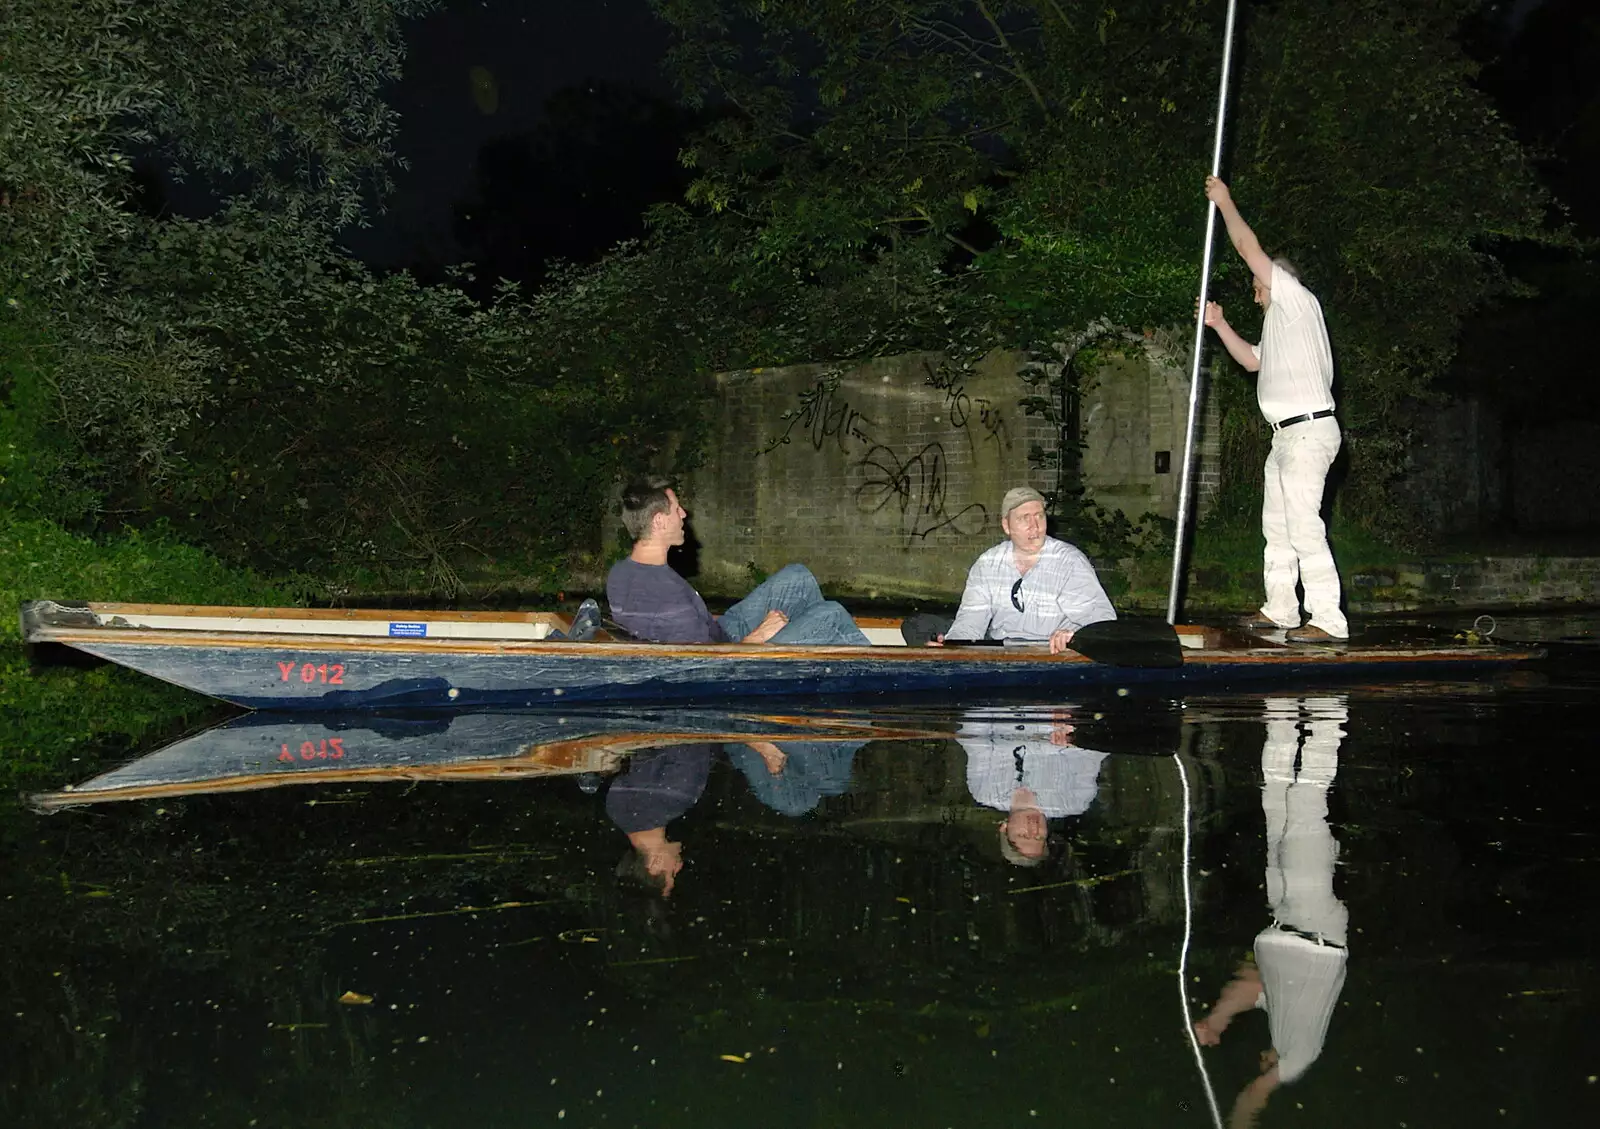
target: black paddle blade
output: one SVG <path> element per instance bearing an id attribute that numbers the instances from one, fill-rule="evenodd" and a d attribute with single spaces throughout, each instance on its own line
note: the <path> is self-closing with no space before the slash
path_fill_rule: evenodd
<path id="1" fill-rule="evenodd" d="M 1163 620 L 1148 618 L 1122 618 L 1085 625 L 1076 630 L 1069 646 L 1084 657 L 1110 666 L 1140 668 L 1175 668 L 1183 665 L 1182 648 L 1174 627 Z"/>

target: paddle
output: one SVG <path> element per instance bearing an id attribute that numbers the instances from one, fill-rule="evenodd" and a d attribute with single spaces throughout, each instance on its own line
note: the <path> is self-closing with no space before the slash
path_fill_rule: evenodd
<path id="1" fill-rule="evenodd" d="M 1135 617 L 1093 623 L 1077 629 L 1069 646 L 1073 650 L 1095 662 L 1117 667 L 1167 669 L 1183 666 L 1182 649 L 1175 629 L 1163 620 Z M 945 640 L 945 646 L 1004 646 L 1004 640 Z"/>
<path id="2" fill-rule="evenodd" d="M 1164 620 L 1144 617 L 1134 617 L 1088 624 L 1076 630 L 1069 646 L 1087 658 L 1110 666 L 1144 668 L 1175 668 L 1183 665 L 1182 647 L 1174 627 Z"/>

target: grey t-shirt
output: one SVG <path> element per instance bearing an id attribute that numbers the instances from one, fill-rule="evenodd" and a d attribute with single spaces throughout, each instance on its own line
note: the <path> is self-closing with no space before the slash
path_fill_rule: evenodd
<path id="1" fill-rule="evenodd" d="M 611 568 L 606 581 L 606 593 L 612 616 L 618 624 L 639 638 L 668 643 L 718 643 L 730 641 L 715 617 L 711 615 L 699 594 L 668 565 L 645 565 L 626 557 Z"/>

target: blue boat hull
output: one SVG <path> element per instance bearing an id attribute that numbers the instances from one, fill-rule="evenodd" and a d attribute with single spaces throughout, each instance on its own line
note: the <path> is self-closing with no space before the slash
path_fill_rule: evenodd
<path id="1" fill-rule="evenodd" d="M 939 694 L 956 697 L 1007 691 L 1051 692 L 1081 687 L 1194 686 L 1216 687 L 1468 675 L 1531 657 L 1523 653 L 1486 648 L 1404 653 L 1274 652 L 1269 661 L 1258 653 L 1187 660 L 1183 666 L 1169 669 L 1112 667 L 1068 655 L 998 653 L 998 647 L 936 653 L 901 648 L 777 650 L 555 644 L 514 649 L 336 650 L 304 645 L 278 647 L 94 641 L 73 645 L 110 661 L 250 709 L 318 711 L 546 707 L 567 702 L 723 701 L 777 695 L 827 698 L 865 694 Z"/>

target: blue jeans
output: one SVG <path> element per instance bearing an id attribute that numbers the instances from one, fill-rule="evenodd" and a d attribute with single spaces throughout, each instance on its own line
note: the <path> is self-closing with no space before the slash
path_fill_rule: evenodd
<path id="1" fill-rule="evenodd" d="M 837 602 L 825 600 L 814 577 L 804 565 L 793 562 L 769 577 L 718 619 L 730 640 L 738 641 L 754 630 L 771 610 L 783 611 L 788 617 L 788 624 L 770 640 L 778 644 L 834 644 L 869 645 L 869 641 L 856 625 L 849 612 Z"/>

